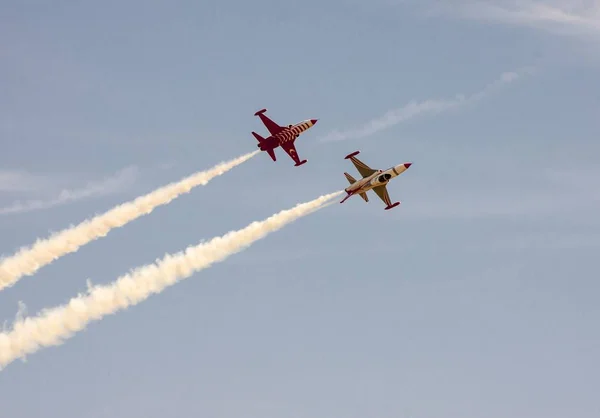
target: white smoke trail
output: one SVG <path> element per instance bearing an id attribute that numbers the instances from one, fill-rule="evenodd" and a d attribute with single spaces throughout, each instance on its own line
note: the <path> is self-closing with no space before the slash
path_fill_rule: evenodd
<path id="1" fill-rule="evenodd" d="M 261 152 L 257 150 L 227 162 L 223 162 L 208 170 L 196 173 L 181 180 L 164 186 L 134 200 L 120 205 L 102 214 L 59 232 L 46 239 L 38 240 L 30 247 L 20 249 L 16 254 L 0 261 L 0 290 L 13 285 L 23 276 L 32 275 L 44 266 L 67 254 L 77 251 L 80 247 L 94 240 L 105 236 L 110 230 L 120 227 L 140 217 L 153 211 L 156 207 L 167 204 L 182 194 L 188 193 L 196 186 L 205 185 L 212 179 L 223 174 Z"/>
<path id="2" fill-rule="evenodd" d="M 102 319 L 106 315 L 112 314 L 141 302 L 153 294 L 159 293 L 168 287 L 215 263 L 219 262 L 249 246 L 256 241 L 294 221 L 333 203 L 327 201 L 343 192 L 339 191 L 315 199 L 309 202 L 300 204 L 291 209 L 284 210 L 262 221 L 257 221 L 238 231 L 233 231 L 204 243 L 189 247 L 185 251 L 172 255 L 167 255 L 155 263 L 140 267 L 121 277 L 109 285 L 90 287 L 87 293 L 71 299 L 67 304 L 44 311 L 32 318 L 17 318 L 11 330 L 0 334 L 0 368 L 3 368 L 14 360 L 35 352 L 46 346 L 59 345 L 79 331 L 83 330 L 88 323 Z"/>

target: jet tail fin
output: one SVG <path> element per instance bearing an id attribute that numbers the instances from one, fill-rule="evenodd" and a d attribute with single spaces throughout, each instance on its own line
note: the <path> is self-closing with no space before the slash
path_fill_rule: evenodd
<path id="1" fill-rule="evenodd" d="M 346 178 L 351 185 L 355 183 L 357 181 L 356 180 L 353 176 L 346 172 L 344 172 L 344 174 Z M 359 193 L 360 197 L 366 202 L 370 201 L 369 200 L 367 195 L 366 192 L 361 192 L 363 193 Z M 348 195 L 341 203 L 347 199 L 351 195 Z"/>
<path id="2" fill-rule="evenodd" d="M 276 161 L 276 156 L 273 148 L 268 148 L 264 137 L 253 131 L 252 132 L 253 135 L 259 143 L 258 146 L 259 147 L 261 151 L 266 151 L 269 155 L 273 161 Z"/>
<path id="3" fill-rule="evenodd" d="M 259 143 L 259 144 L 263 144 L 265 142 L 265 138 L 260 135 L 257 133 L 253 131 L 252 132 L 252 133 L 255 138 Z"/>
<path id="4" fill-rule="evenodd" d="M 355 178 L 348 173 L 346 172 L 344 172 L 344 174 L 350 184 L 354 184 L 356 182 Z"/>

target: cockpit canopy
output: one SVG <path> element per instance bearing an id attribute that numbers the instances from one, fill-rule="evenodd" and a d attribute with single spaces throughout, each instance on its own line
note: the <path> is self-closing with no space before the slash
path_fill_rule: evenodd
<path id="1" fill-rule="evenodd" d="M 379 182 L 382 183 L 387 181 L 392 177 L 391 174 L 387 173 L 380 175 L 378 179 Z"/>

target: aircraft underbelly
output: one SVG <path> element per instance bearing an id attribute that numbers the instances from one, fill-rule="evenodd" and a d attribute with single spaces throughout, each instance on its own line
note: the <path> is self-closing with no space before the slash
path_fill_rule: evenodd
<path id="1" fill-rule="evenodd" d="M 369 185 L 369 183 L 363 180 L 360 180 L 358 181 L 347 188 L 345 189 L 348 191 L 356 192 L 363 191 L 364 187 Z"/>
<path id="2" fill-rule="evenodd" d="M 368 182 L 361 187 L 361 191 L 365 192 L 373 189 L 376 187 L 380 186 L 384 185 L 383 186 L 387 185 L 387 182 L 382 184 L 374 185 L 370 182 Z"/>

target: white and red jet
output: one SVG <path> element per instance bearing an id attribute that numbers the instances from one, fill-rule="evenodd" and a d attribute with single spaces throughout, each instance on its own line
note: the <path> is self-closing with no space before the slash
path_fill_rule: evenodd
<path id="1" fill-rule="evenodd" d="M 265 115 L 266 109 L 262 109 L 255 113 L 261 120 L 270 133 L 270 137 L 264 138 L 255 132 L 251 132 L 258 142 L 257 146 L 262 151 L 266 151 L 274 162 L 276 159 L 274 149 L 280 147 L 294 160 L 295 166 L 299 166 L 307 162 L 307 160 L 300 160 L 294 144 L 295 140 L 303 133 L 317 123 L 317 119 L 308 119 L 300 122 L 294 125 L 280 126 Z"/>
<path id="2" fill-rule="evenodd" d="M 393 167 L 386 170 L 377 169 L 377 170 L 371 168 L 355 157 L 360 151 L 355 151 L 344 158 L 350 159 L 363 178 L 357 181 L 349 174 L 345 172 L 344 174 L 351 185 L 345 189 L 347 196 L 339 203 L 342 203 L 353 195 L 359 195 L 365 202 L 369 201 L 366 191 L 372 190 L 377 194 L 386 205 L 385 210 L 391 209 L 399 205 L 400 201 L 392 204 L 386 187 L 391 179 L 401 174 L 409 168 L 412 163 L 408 162 Z"/>

